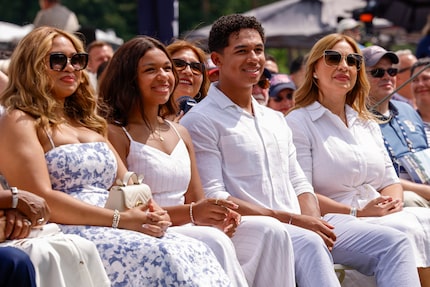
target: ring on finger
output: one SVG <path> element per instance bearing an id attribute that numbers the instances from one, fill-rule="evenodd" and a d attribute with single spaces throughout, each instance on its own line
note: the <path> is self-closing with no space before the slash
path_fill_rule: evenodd
<path id="1" fill-rule="evenodd" d="M 42 225 L 44 223 L 45 219 L 43 217 L 39 219 L 38 218 L 37 223 L 38 225 Z"/>
<path id="2" fill-rule="evenodd" d="M 27 219 L 24 219 L 23 221 L 25 225 L 30 226 L 32 225 L 31 221 Z"/>

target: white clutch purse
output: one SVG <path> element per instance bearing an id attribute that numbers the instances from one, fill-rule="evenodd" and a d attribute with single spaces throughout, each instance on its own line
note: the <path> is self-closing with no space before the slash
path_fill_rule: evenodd
<path id="1" fill-rule="evenodd" d="M 115 209 L 122 211 L 141 205 L 146 205 L 149 200 L 152 196 L 151 191 L 149 186 L 143 183 L 143 176 L 139 176 L 134 172 L 128 171 L 124 176 L 123 180 L 117 179 L 117 185 L 111 187 L 108 198 L 105 205 L 106 208 L 114 210 Z M 132 180 L 132 184 L 127 184 L 131 178 Z"/>

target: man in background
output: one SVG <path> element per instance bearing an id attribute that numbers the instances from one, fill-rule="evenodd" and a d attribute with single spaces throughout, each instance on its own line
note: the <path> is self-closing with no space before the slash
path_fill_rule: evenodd
<path id="1" fill-rule="evenodd" d="M 413 65 L 417 62 L 417 58 L 412 52 L 411 50 L 407 49 L 405 50 L 399 50 L 395 52 L 399 59 L 399 63 L 393 66 L 398 69 L 396 77 L 396 82 L 397 82 L 396 86 L 399 87 L 409 80 L 411 75 L 411 69 Z M 417 109 L 416 101 L 413 93 L 410 85 L 412 84 L 408 83 L 399 90 L 393 95 L 392 99 L 408 103 L 415 109 Z"/>
<path id="2" fill-rule="evenodd" d="M 337 26 L 337 31 L 338 33 L 346 35 L 354 39 L 358 45 L 361 50 L 365 47 L 361 44 L 362 37 L 361 33 L 362 23 L 351 18 L 346 18 L 339 21 L 339 22 Z"/>
<path id="3" fill-rule="evenodd" d="M 96 92 L 98 88 L 97 86 L 98 70 L 101 64 L 109 61 L 112 57 L 114 53 L 112 46 L 109 43 L 102 41 L 97 40 L 90 43 L 87 48 L 87 52 L 89 55 L 88 64 L 86 69 L 87 69 L 91 84 Z"/>
<path id="4" fill-rule="evenodd" d="M 58 28 L 72 33 L 77 31 L 80 27 L 78 20 L 74 12 L 70 11 L 66 6 L 61 5 L 60 0 L 39 0 L 41 11 L 40 9 L 35 18 L 33 23 L 35 28 L 43 26 L 49 26 Z"/>

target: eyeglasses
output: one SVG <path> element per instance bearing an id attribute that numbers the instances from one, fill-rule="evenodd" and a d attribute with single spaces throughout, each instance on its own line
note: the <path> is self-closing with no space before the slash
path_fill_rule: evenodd
<path id="1" fill-rule="evenodd" d="M 406 67 L 398 70 L 397 74 L 399 74 L 403 73 L 407 71 L 410 71 L 412 67 L 410 66 L 408 67 Z"/>
<path id="2" fill-rule="evenodd" d="M 55 52 L 57 53 L 51 53 L 49 57 L 50 68 L 55 71 L 63 71 L 69 62 L 72 65 L 75 71 L 79 71 L 85 69 L 88 63 L 88 54 L 86 53 L 77 53 L 73 55 L 73 56 L 69 58 L 63 53 Z"/>
<path id="3" fill-rule="evenodd" d="M 368 71 L 372 77 L 377 78 L 382 78 L 384 75 L 386 71 L 388 75 L 392 77 L 396 76 L 398 73 L 398 69 L 396 68 L 389 68 L 385 70 L 386 69 L 379 68 L 378 68 Z"/>
<path id="4" fill-rule="evenodd" d="M 286 94 L 285 97 L 281 97 L 278 95 L 274 97 L 273 98 L 274 101 L 278 103 L 283 101 L 284 100 L 292 100 L 293 98 L 293 92 Z"/>
<path id="5" fill-rule="evenodd" d="M 262 89 L 268 89 L 270 86 L 270 80 L 266 78 L 262 78 L 264 79 L 260 79 L 257 83 L 258 86 Z"/>
<path id="6" fill-rule="evenodd" d="M 359 70 L 360 70 L 363 58 L 361 55 L 354 53 L 349 54 L 345 56 L 343 56 L 340 52 L 332 50 L 326 50 L 323 55 L 325 64 L 328 66 L 338 66 L 343 58 L 346 60 L 347 65 L 351 67 L 354 66 Z"/>
<path id="7" fill-rule="evenodd" d="M 205 71 L 205 67 L 203 63 L 195 62 L 193 62 L 189 63 L 181 59 L 173 59 L 174 64 L 177 70 L 180 71 L 184 70 L 188 65 L 194 75 L 200 75 Z"/>

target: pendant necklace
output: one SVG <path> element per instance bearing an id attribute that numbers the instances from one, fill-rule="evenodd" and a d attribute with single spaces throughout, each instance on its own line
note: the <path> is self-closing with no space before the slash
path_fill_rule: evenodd
<path id="1" fill-rule="evenodd" d="M 161 142 L 164 141 L 164 137 L 162 136 L 161 135 L 160 130 L 160 126 L 159 124 L 157 128 L 159 129 L 154 130 L 153 134 L 157 135 L 159 139 Z"/>

